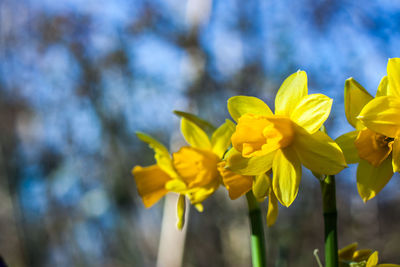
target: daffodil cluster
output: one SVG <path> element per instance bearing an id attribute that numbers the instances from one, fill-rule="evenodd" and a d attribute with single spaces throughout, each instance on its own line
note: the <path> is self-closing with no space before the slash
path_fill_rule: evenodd
<path id="1" fill-rule="evenodd" d="M 333 100 L 322 94 L 308 95 L 306 72 L 298 71 L 287 78 L 278 91 L 275 101 L 275 115 L 261 99 L 249 96 L 236 96 L 228 99 L 228 110 L 237 125 L 228 120 L 209 136 L 202 128 L 206 122 L 191 114 L 181 112 L 181 132 L 189 145 L 181 148 L 171 156 L 167 149 L 154 139 L 142 133 L 137 134 L 140 139 L 150 145 L 154 150 L 157 163 L 148 167 L 136 166 L 133 171 L 139 193 L 146 207 L 150 207 L 168 192 L 174 192 L 186 197 L 201 211 L 201 203 L 223 183 L 228 191 L 231 199 L 235 199 L 250 191 L 254 194 L 255 198 L 261 201 L 268 197 L 269 207 L 266 224 L 273 225 L 278 214 L 278 201 L 288 207 L 294 200 L 299 189 L 302 165 L 316 173 L 329 175 L 339 173 L 346 165 L 341 149 L 328 135 L 320 130 L 329 115 Z M 182 214 L 184 208 L 182 199 L 178 204 L 178 214 Z M 230 145 L 230 150 L 225 154 Z"/>
<path id="2" fill-rule="evenodd" d="M 217 130 L 208 122 L 192 114 L 179 111 L 174 113 L 181 117 L 181 132 L 187 144 L 171 154 L 166 147 L 153 138 L 143 133 L 137 133 L 138 138 L 149 145 L 154 150 L 156 163 L 148 167 L 135 166 L 132 171 L 139 193 L 146 207 L 150 207 L 170 191 L 179 194 L 177 209 L 178 220 L 177 227 L 181 229 L 184 223 L 186 198 L 201 212 L 203 208 L 202 203 L 222 185 L 226 188 L 231 199 L 236 199 L 246 194 L 250 211 L 256 209 L 260 215 L 257 201 L 268 199 L 267 226 L 274 225 L 278 215 L 278 202 L 287 207 L 293 203 L 299 190 L 303 166 L 312 171 L 321 181 L 323 204 L 325 214 L 325 233 L 336 233 L 336 208 L 334 175 L 338 173 L 352 163 L 358 163 L 357 176 L 357 186 L 359 194 L 365 202 L 376 196 L 396 172 L 400 171 L 400 59 L 395 58 L 388 61 L 387 74 L 381 81 L 375 99 L 352 77 L 345 82 L 345 112 L 348 122 L 356 129 L 341 136 L 334 141 L 327 134 L 323 125 L 329 116 L 333 100 L 322 94 L 308 94 L 307 76 L 304 71 L 297 71 L 284 80 L 277 93 L 274 113 L 265 102 L 253 96 L 236 96 L 229 98 L 227 105 L 228 110 L 235 123 L 228 119 Z M 357 244 L 350 245 L 337 252 L 337 236 L 325 237 L 326 246 L 331 249 L 325 253 L 330 262 L 327 266 L 337 266 L 338 260 L 342 266 L 361 266 L 365 267 L 382 266 L 400 266 L 392 264 L 378 264 L 378 253 L 370 250 L 357 250 Z M 262 251 L 262 242 L 256 241 L 258 247 L 254 255 L 257 262 L 262 262 L 258 256 Z M 264 236 L 263 231 L 255 226 L 254 230 L 258 240 Z M 252 224 L 257 216 L 250 212 Z"/>

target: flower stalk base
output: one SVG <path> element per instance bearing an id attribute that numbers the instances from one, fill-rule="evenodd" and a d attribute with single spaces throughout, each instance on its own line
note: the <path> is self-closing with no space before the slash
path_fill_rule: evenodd
<path id="1" fill-rule="evenodd" d="M 321 182 L 321 186 L 323 205 L 323 211 L 325 231 L 325 267 L 338 267 L 338 253 L 337 230 L 337 218 L 336 201 L 335 178 L 333 175 L 329 175 Z"/>
<path id="2" fill-rule="evenodd" d="M 266 259 L 265 240 L 263 223 L 261 211 L 259 205 L 257 201 L 253 195 L 252 190 L 246 194 L 249 211 L 249 215 L 251 226 L 251 245 L 252 263 L 253 267 L 266 267 Z"/>

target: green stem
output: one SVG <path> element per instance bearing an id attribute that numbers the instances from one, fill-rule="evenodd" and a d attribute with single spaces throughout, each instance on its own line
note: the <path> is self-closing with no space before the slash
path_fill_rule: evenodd
<path id="1" fill-rule="evenodd" d="M 329 175 L 321 182 L 321 186 L 323 205 L 323 211 L 325 227 L 325 263 L 326 267 L 338 267 L 338 256 L 337 233 L 337 218 L 336 201 L 335 178 L 333 175 Z"/>
<path id="2" fill-rule="evenodd" d="M 265 243 L 264 230 L 262 216 L 260 208 L 258 203 L 254 196 L 252 191 L 250 191 L 246 194 L 249 211 L 249 215 L 251 226 L 251 245 L 252 259 L 253 267 L 266 267 L 266 256 Z"/>

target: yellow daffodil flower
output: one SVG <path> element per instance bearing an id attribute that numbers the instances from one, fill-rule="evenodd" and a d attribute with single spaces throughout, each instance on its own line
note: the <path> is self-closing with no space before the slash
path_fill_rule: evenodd
<path id="1" fill-rule="evenodd" d="M 172 154 L 172 158 L 173 165 L 180 179 L 175 179 L 166 183 L 166 188 L 171 191 L 184 194 L 189 198 L 192 204 L 200 203 L 215 191 L 221 183 L 221 177 L 218 168 L 218 163 L 222 161 L 223 156 L 230 145 L 230 139 L 234 129 L 234 125 L 229 119 L 217 129 L 213 133 L 211 139 L 207 135 L 200 127 L 186 118 L 182 118 L 181 123 L 181 131 L 185 139 L 190 146 L 182 147 L 179 151 Z"/>
<path id="2" fill-rule="evenodd" d="M 343 248 L 338 251 L 339 261 L 339 267 L 355 266 L 358 267 L 399 267 L 400 265 L 394 264 L 378 264 L 378 251 L 373 252 L 373 250 L 369 249 L 365 249 L 357 250 L 358 245 L 359 244 L 355 242 Z"/>
<path id="3" fill-rule="evenodd" d="M 345 155 L 348 164 L 358 163 L 357 174 L 357 186 L 359 194 L 363 200 L 365 202 L 373 198 L 379 193 L 392 177 L 395 170 L 394 163 L 392 168 L 392 161 L 394 162 L 395 137 L 385 135 L 385 132 L 377 131 L 376 127 L 371 127 L 368 117 L 364 117 L 366 113 L 370 113 L 371 102 L 375 107 L 375 111 L 385 110 L 385 106 L 379 106 L 378 110 L 376 108 L 377 99 L 379 104 L 382 98 L 387 100 L 389 92 L 394 90 L 389 90 L 390 80 L 386 75 L 380 82 L 375 99 L 358 83 L 352 78 L 346 80 L 345 87 L 345 112 L 348 121 L 356 130 L 340 136 L 336 141 L 342 149 Z"/>
<path id="4" fill-rule="evenodd" d="M 178 201 L 178 228 L 182 228 L 183 224 L 185 205 L 184 196 L 187 196 L 191 202 L 199 211 L 203 211 L 201 203 L 216 190 L 221 183 L 221 177 L 218 170 L 217 165 L 230 145 L 230 139 L 234 129 L 234 125 L 229 119 L 217 129 L 213 132 L 211 140 L 201 128 L 194 123 L 184 118 L 181 121 L 181 130 L 184 137 L 191 146 L 184 146 L 177 152 L 173 153 L 171 157 L 167 149 L 161 143 L 147 135 L 141 133 L 137 133 L 138 138 L 149 144 L 151 148 L 155 151 L 156 164 L 147 167 L 135 166 L 132 171 L 136 182 L 139 194 L 142 198 L 145 207 L 150 207 L 154 204 L 168 192 L 180 193 L 180 197 Z"/>
<path id="5" fill-rule="evenodd" d="M 385 147 L 385 153 L 392 151 L 392 162 L 393 172 L 400 172 L 400 118 L 399 114 L 400 110 L 400 58 L 393 58 L 389 60 L 387 67 L 387 94 L 376 98 L 365 105 L 358 118 L 368 128 L 382 136 L 383 142 L 379 140 L 379 144 Z"/>
<path id="6" fill-rule="evenodd" d="M 233 151 L 227 161 L 227 168 L 242 175 L 260 175 L 271 169 L 273 173 L 272 188 L 276 197 L 283 205 L 288 206 L 293 202 L 297 194 L 301 177 L 301 164 L 317 173 L 331 175 L 338 173 L 347 166 L 340 148 L 329 136 L 319 130 L 329 115 L 333 100 L 322 94 L 314 94 L 308 95 L 307 78 L 305 71 L 298 71 L 287 78 L 280 87 L 275 100 L 275 115 L 266 104 L 256 97 L 242 96 L 231 97 L 228 101 L 228 109 L 232 117 L 237 123 L 235 132 L 232 136 Z"/>

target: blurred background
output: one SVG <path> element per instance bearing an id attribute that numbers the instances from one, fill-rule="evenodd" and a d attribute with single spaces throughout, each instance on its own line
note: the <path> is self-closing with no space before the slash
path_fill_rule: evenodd
<path id="1" fill-rule="evenodd" d="M 334 138 L 352 129 L 346 121 L 343 106 L 343 88 L 345 79 L 352 76 L 374 95 L 380 80 L 386 73 L 387 58 L 399 56 L 400 32 L 400 5 L 397 1 L 303 0 L 294 1 L 184 0 L 58 0 L 0 0 L 0 253 L 11 266 L 173 266 L 162 259 L 167 254 L 181 255 L 182 266 L 250 266 L 249 226 L 245 199 L 230 200 L 225 189 L 221 188 L 205 202 L 203 214 L 191 209 L 185 230 L 179 234 L 175 229 L 175 209 L 169 210 L 164 199 L 150 209 L 144 208 L 130 172 L 134 165 L 146 166 L 154 163 L 152 151 L 135 137 L 135 131 L 143 131 L 159 139 L 174 152 L 184 143 L 178 129 L 179 121 L 170 111 L 181 110 L 194 113 L 218 125 L 229 117 L 225 103 L 229 97 L 240 94 L 260 97 L 273 108 L 275 94 L 284 78 L 300 68 L 308 73 L 310 93 L 320 92 L 334 98 L 333 110 L 327 123 L 328 132 Z M 356 166 L 352 166 L 337 176 L 337 195 L 339 218 L 339 247 L 357 240 L 361 248 L 380 250 L 380 261 L 400 263 L 400 211 L 399 176 L 395 176 L 377 197 L 364 205 L 357 193 L 355 177 Z M 266 230 L 269 266 L 318 266 L 311 252 L 317 248 L 323 258 L 323 224 L 319 183 L 305 168 L 298 197 L 290 208 L 281 207 L 276 225 Z M 169 240 L 166 252 L 159 248 L 160 236 Z M 168 200 L 175 206 L 173 195 Z"/>

